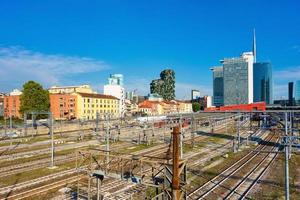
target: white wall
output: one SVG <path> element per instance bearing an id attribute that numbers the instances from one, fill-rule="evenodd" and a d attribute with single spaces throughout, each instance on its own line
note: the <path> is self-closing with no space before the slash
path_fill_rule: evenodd
<path id="1" fill-rule="evenodd" d="M 247 60 L 248 64 L 248 104 L 253 103 L 253 66 L 254 60 L 253 53 L 251 52 L 246 52 L 242 54 L 242 57 Z"/>
<path id="2" fill-rule="evenodd" d="M 104 94 L 106 95 L 110 95 L 115 97 L 119 99 L 119 103 L 120 109 L 119 107 L 120 114 L 119 112 L 120 116 L 124 116 L 125 108 L 125 92 L 124 88 L 119 85 L 104 85 Z"/>

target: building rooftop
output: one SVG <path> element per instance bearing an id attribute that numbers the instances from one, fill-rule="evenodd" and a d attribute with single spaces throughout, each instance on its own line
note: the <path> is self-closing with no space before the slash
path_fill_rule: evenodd
<path id="1" fill-rule="evenodd" d="M 100 94 L 88 93 L 76 93 L 83 97 L 97 98 L 108 99 L 114 99 L 119 100 L 119 99 L 113 96 L 109 95 Z"/>
<path id="2" fill-rule="evenodd" d="M 74 85 L 75 86 L 53 86 L 48 89 L 56 89 L 71 88 L 91 88 L 91 86 L 89 85 L 76 85 L 78 86 Z"/>

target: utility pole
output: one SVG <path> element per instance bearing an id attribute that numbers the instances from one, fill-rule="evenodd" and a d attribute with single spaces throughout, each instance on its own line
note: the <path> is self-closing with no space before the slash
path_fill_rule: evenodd
<path id="1" fill-rule="evenodd" d="M 288 142 L 288 114 L 289 113 L 285 112 L 285 134 L 284 141 L 285 157 L 285 199 L 288 200 L 289 200 L 289 151 L 288 147 L 289 149 Z"/>
<path id="2" fill-rule="evenodd" d="M 5 137 L 7 133 L 7 124 L 6 117 L 4 117 L 4 124 L 5 128 L 4 126 Z"/>
<path id="3" fill-rule="evenodd" d="M 192 125 L 191 123 L 192 127 L 190 128 L 192 128 L 191 133 L 191 145 L 193 149 L 194 147 L 195 142 L 194 139 L 196 128 L 195 129 L 196 124 L 194 114 L 192 114 L 192 122 L 191 120 Z"/>
<path id="4" fill-rule="evenodd" d="M 27 115 L 28 114 L 24 113 L 24 136 L 27 136 Z"/>
<path id="5" fill-rule="evenodd" d="M 174 127 L 173 132 L 173 168 L 172 187 L 172 199 L 177 200 L 179 200 L 181 195 L 180 186 L 180 180 L 179 163 L 180 159 L 179 155 L 179 151 L 178 146 L 179 148 L 179 143 L 181 132 L 180 134 L 180 129 L 177 125 L 177 127 Z"/>
<path id="6" fill-rule="evenodd" d="M 237 147 L 239 151 L 240 145 L 240 117 L 241 117 L 240 113 L 239 113 L 237 121 L 237 136 L 238 138 L 237 137 L 238 141 Z"/>
<path id="7" fill-rule="evenodd" d="M 110 160 L 109 162 L 110 158 L 109 159 L 110 154 L 109 152 L 110 150 L 109 144 L 110 134 L 110 130 L 108 121 L 108 117 L 110 116 L 106 115 L 106 157 L 107 169 L 109 168 L 109 164 Z"/>
<path id="8" fill-rule="evenodd" d="M 10 113 L 10 130 L 12 133 L 12 117 Z"/>
<path id="9" fill-rule="evenodd" d="M 180 159 L 184 158 L 183 157 L 183 136 L 182 132 L 183 134 L 182 123 L 182 115 L 180 115 L 179 121 L 179 125 L 180 139 Z"/>
<path id="10" fill-rule="evenodd" d="M 34 115 L 35 114 L 31 113 L 32 123 L 32 128 L 31 137 L 33 138 L 34 124 Z"/>
<path id="11" fill-rule="evenodd" d="M 99 113 L 97 110 L 96 115 L 96 125 L 95 130 L 97 133 L 99 126 Z"/>
<path id="12" fill-rule="evenodd" d="M 54 167 L 54 140 L 53 127 L 53 123 L 52 114 L 50 111 L 49 116 L 49 124 L 51 139 L 51 165 L 49 166 Z"/>

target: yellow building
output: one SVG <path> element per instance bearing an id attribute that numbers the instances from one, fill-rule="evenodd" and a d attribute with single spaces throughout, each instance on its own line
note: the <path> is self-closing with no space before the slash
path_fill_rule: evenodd
<path id="1" fill-rule="evenodd" d="M 97 111 L 100 115 L 101 120 L 102 119 L 107 115 L 111 118 L 115 118 L 119 117 L 119 99 L 110 95 L 97 94 L 91 93 L 74 93 L 77 97 L 76 114 L 76 118 L 80 119 L 84 119 L 91 120 L 96 119 L 97 113 Z"/>
<path id="2" fill-rule="evenodd" d="M 180 113 L 191 113 L 193 112 L 192 107 L 192 103 L 189 101 L 177 101 L 178 105 L 179 114 Z"/>

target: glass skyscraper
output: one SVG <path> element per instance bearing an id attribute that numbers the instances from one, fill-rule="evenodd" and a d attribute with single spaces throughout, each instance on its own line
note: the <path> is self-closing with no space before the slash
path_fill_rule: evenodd
<path id="1" fill-rule="evenodd" d="M 213 73 L 213 102 L 214 106 L 220 106 L 224 105 L 224 97 L 223 92 L 224 94 L 223 87 L 223 67 L 214 67 L 211 69 Z"/>
<path id="2" fill-rule="evenodd" d="M 294 86 L 294 82 L 289 82 L 288 85 L 288 102 L 289 106 L 293 106 L 294 104 L 294 88 L 293 90 Z"/>
<path id="3" fill-rule="evenodd" d="M 241 55 L 241 57 L 235 58 L 227 58 L 222 61 L 223 65 L 223 75 L 224 101 L 224 105 L 242 104 L 246 104 L 253 103 L 253 52 L 246 52 Z"/>
<path id="4" fill-rule="evenodd" d="M 253 76 L 254 86 L 254 102 L 259 102 L 263 101 L 267 103 L 268 104 L 272 104 L 273 102 L 273 87 L 272 68 L 271 63 L 267 62 L 256 62 L 258 63 L 254 63 L 253 70 L 254 74 L 253 72 L 254 78 Z"/>
<path id="5" fill-rule="evenodd" d="M 298 80 L 294 82 L 294 100 L 296 105 L 299 106 L 300 104 L 300 80 Z"/>
<path id="6" fill-rule="evenodd" d="M 109 84 L 112 85 L 118 85 L 123 86 L 123 75 L 121 74 L 111 74 L 109 78 L 108 79 Z"/>

